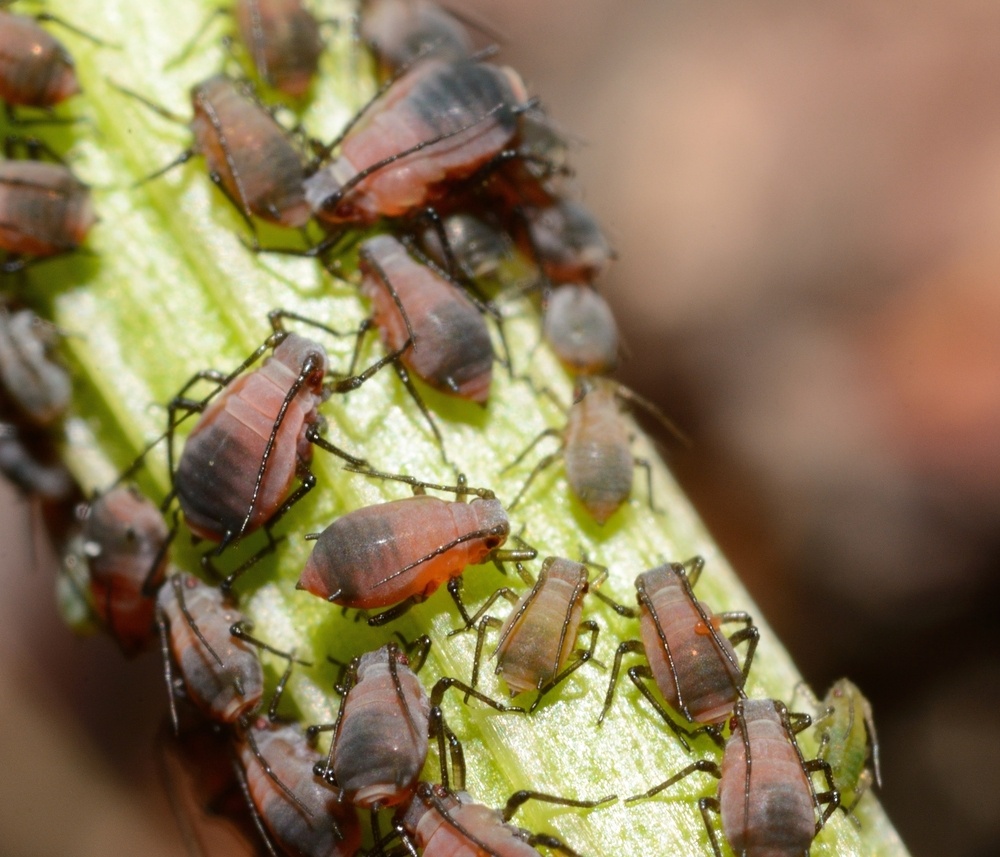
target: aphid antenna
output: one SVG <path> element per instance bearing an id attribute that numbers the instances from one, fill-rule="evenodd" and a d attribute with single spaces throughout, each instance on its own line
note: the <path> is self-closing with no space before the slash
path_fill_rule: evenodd
<path id="1" fill-rule="evenodd" d="M 113 88 L 125 95 L 141 103 L 156 114 L 169 121 L 179 125 L 188 126 L 189 120 L 171 111 L 134 90 L 122 85 L 107 77 L 107 83 Z"/>
<path id="2" fill-rule="evenodd" d="M 10 133 L 4 136 L 3 147 L 4 157 L 9 160 L 13 160 L 19 148 L 24 152 L 28 159 L 35 160 L 40 160 L 43 154 L 54 162 L 67 167 L 66 160 L 44 141 L 37 137 Z M 32 183 L 22 182 L 16 182 L 28 186 L 33 186 Z M 4 182 L 9 185 L 15 182 Z"/>
<path id="3" fill-rule="evenodd" d="M 691 441 L 663 412 L 656 404 L 627 387 L 617 382 L 605 382 L 612 384 L 616 396 L 623 401 L 639 407 L 652 417 L 669 433 L 685 446 L 690 448 Z"/>
<path id="4" fill-rule="evenodd" d="M 470 494 L 482 499 L 495 499 L 496 495 L 488 489 L 470 487 L 465 484 L 464 477 L 460 475 L 459 484 L 453 486 L 431 483 L 403 474 L 395 474 L 352 465 L 346 465 L 345 470 L 374 478 L 385 479 L 402 482 L 413 486 L 415 494 L 424 494 L 426 488 L 456 494 L 460 499 Z"/>
<path id="5" fill-rule="evenodd" d="M 253 821 L 254 825 L 264 844 L 270 857 L 281 857 L 254 803 L 243 767 L 236 755 L 235 749 L 230 746 L 230 761 L 243 798 Z"/>
<path id="6" fill-rule="evenodd" d="M 459 536 L 416 560 L 412 561 L 393 573 L 373 584 L 373 589 L 386 584 L 399 577 L 419 565 L 445 553 L 458 545 L 497 534 L 495 529 L 481 529 Z M 464 606 L 461 608 L 464 615 Z"/>
<path id="7" fill-rule="evenodd" d="M 163 66 L 164 71 L 171 70 L 184 61 L 190 56 L 195 46 L 205 35 L 216 18 L 229 13 L 228 9 L 220 6 L 211 11 L 205 18 L 198 29 L 185 45 L 183 49 Z"/>
<path id="8" fill-rule="evenodd" d="M 520 807 L 530 800 L 535 800 L 553 805 L 590 809 L 617 801 L 619 797 L 615 794 L 607 795 L 595 800 L 586 800 L 572 799 L 532 790 L 519 790 L 509 797 L 502 811 L 503 820 L 508 823 Z"/>
<path id="9" fill-rule="evenodd" d="M 122 50 L 122 45 L 115 43 L 105 41 L 82 29 L 62 18 L 47 12 L 41 12 L 33 15 L 36 21 L 55 23 L 72 33 L 88 40 L 97 45 L 118 50 Z M 11 1 L 2 5 L 5 7 L 10 5 Z"/>
<path id="10" fill-rule="evenodd" d="M 312 667 L 314 663 L 296 657 L 294 651 L 288 652 L 279 649 L 261 640 L 250 633 L 253 623 L 245 619 L 232 624 L 229 630 L 231 635 L 260 649 L 266 651 L 283 659 L 288 663 L 289 667 L 293 664 L 297 664 L 307 667 Z"/>
<path id="11" fill-rule="evenodd" d="M 320 208 L 324 210 L 333 210 L 352 189 L 374 173 L 404 158 L 418 153 L 422 150 L 470 130 L 508 106 L 501 102 L 474 120 L 458 128 L 419 142 L 408 148 L 380 160 L 359 171 L 349 179 L 321 203 Z"/>
<path id="12" fill-rule="evenodd" d="M 693 762 L 676 774 L 643 793 L 625 798 L 623 803 L 628 804 L 653 797 L 690 775 L 698 771 L 710 774 L 717 779 L 721 779 L 722 771 L 718 764 L 713 761 L 704 759 Z M 716 854 L 720 853 L 716 847 Z"/>

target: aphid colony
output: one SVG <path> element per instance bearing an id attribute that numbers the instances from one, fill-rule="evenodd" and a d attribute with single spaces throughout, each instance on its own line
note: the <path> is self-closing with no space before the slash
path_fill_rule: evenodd
<path id="1" fill-rule="evenodd" d="M 714 854 L 723 854 L 709 811 L 720 812 L 722 837 L 737 855 L 802 855 L 839 804 L 850 813 L 880 768 L 869 705 L 848 682 L 812 708 L 819 731 L 819 758 L 806 760 L 795 736 L 814 721 L 775 700 L 750 699 L 746 690 L 760 633 L 745 611 L 715 612 L 693 594 L 704 562 L 667 562 L 637 574 L 637 610 L 599 592 L 609 570 L 586 559 L 548 556 L 532 571 L 538 550 L 521 538 L 511 510 L 530 508 L 534 480 L 559 457 L 581 512 L 603 526 L 631 495 L 635 459 L 621 401 L 656 409 L 609 378 L 620 351 L 614 318 L 593 284 L 614 256 L 594 216 L 573 197 L 566 141 L 514 72 L 473 52 L 488 32 L 425 0 L 367 0 L 359 10 L 358 32 L 377 60 L 386 84 L 334 141 L 312 140 L 285 130 L 247 82 L 217 74 L 191 88 L 191 144 L 170 166 L 201 154 L 211 180 L 245 220 L 258 253 L 257 221 L 294 230 L 288 252 L 319 258 L 330 270 L 357 243 L 358 285 L 372 312 L 355 330 L 279 308 L 269 314 L 271 333 L 234 371 L 199 371 L 167 404 L 164 430 L 115 484 L 80 506 L 59 587 L 66 612 L 109 633 L 127 656 L 159 649 L 178 748 L 209 734 L 244 801 L 237 810 L 274 855 L 528 855 L 539 847 L 576 855 L 560 838 L 510 825 L 514 812 L 527 800 L 590 809 L 615 800 L 613 781 L 582 798 L 521 790 L 498 811 L 465 793 L 466 752 L 445 716 L 444 693 L 505 718 L 527 718 L 581 668 L 604 669 L 595 655 L 603 624 L 637 620 L 639 637 L 618 642 L 594 736 L 612 710 L 625 656 L 643 656 L 626 674 L 685 750 L 713 752 L 629 801 L 651 797 L 697 771 L 719 778 L 718 796 L 698 800 Z M 498 287 L 506 261 L 515 255 L 534 269 L 534 282 L 515 291 L 541 295 L 541 334 L 577 383 L 564 426 L 546 429 L 561 445 L 539 461 L 507 504 L 489 487 L 436 483 L 392 471 L 395 462 L 371 461 L 363 444 L 329 439 L 323 410 L 391 366 L 419 407 L 446 464 L 452 463 L 446 438 L 419 385 L 489 410 L 495 360 L 505 363 L 512 383 L 536 385 L 528 355 L 507 353 L 502 325 L 511 294 Z M 297 502 L 324 484 L 311 470 L 314 446 L 345 461 L 342 480 L 390 480 L 410 485 L 413 496 L 350 509 L 316 533 L 290 598 L 322 598 L 374 626 L 389 624 L 445 585 L 457 609 L 455 634 L 473 634 L 476 652 L 465 676 L 441 676 L 428 691 L 418 673 L 432 642 L 428 637 L 354 649 L 335 684 L 342 700 L 333 722 L 301 725 L 279 709 L 290 676 L 329 669 L 260 639 L 240 609 L 240 592 L 253 590 L 261 561 L 291 532 Z M 0 469 L 31 496 L 71 506 L 79 499 L 48 438 L 68 406 L 69 378 L 50 353 L 55 333 L 12 299 L 0 311 L 0 378 L 4 407 Z M 11 275 L 80 246 L 96 219 L 88 189 L 46 147 L 31 142 L 27 158 L 0 162 L 2 271 Z M 298 0 L 237 0 L 227 10 L 260 81 L 294 98 L 306 98 L 321 52 L 323 23 Z M 31 57 L 10 51 L 0 65 L 0 95 L 7 105 L 47 109 L 78 91 L 68 54 L 34 20 L 1 11 L 0 42 L 40 46 Z M 462 597 L 463 574 L 486 562 L 515 569 L 526 588 L 501 587 L 473 609 Z M 163 447 L 171 490 L 155 504 L 130 483 L 144 478 Z M 199 577 L 173 564 L 182 529 L 212 545 L 202 553 Z M 518 705 L 502 703 L 479 688 L 485 661 L 493 670 Z M 356 341 L 351 362 L 338 367 L 324 344 L 347 335 Z M 218 568 L 257 532 L 264 544 L 234 567 Z M 362 367 L 367 331 L 377 328 L 384 353 Z M 270 695 L 263 663 L 273 657 L 284 671 Z M 504 465 L 518 467 L 531 447 Z"/>

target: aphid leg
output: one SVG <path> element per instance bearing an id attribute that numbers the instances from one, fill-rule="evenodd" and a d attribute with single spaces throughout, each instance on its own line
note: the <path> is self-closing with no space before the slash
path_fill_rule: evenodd
<path id="1" fill-rule="evenodd" d="M 486 612 L 498 599 L 503 598 L 513 605 L 516 604 L 519 596 L 514 590 L 508 587 L 503 587 L 494 591 L 483 605 L 472 615 L 467 623 L 458 628 L 453 629 L 447 636 L 452 636 L 472 629 L 480 619 L 484 616 Z"/>
<path id="2" fill-rule="evenodd" d="M 529 845 L 533 847 L 541 845 L 555 851 L 560 852 L 568 857 L 581 857 L 578 852 L 568 846 L 559 839 L 549 834 L 539 833 L 533 833 L 526 840 Z"/>
<path id="3" fill-rule="evenodd" d="M 302 666 L 311 667 L 312 663 L 295 657 L 294 652 L 286 652 L 276 648 L 249 633 L 253 626 L 251 621 L 243 619 L 230 626 L 230 634 L 235 637 L 262 650 L 275 655 L 285 660 L 290 664 L 296 663 Z"/>
<path id="4" fill-rule="evenodd" d="M 296 321 L 322 331 L 336 338 L 355 336 L 357 331 L 342 332 L 302 314 L 281 308 L 268 311 L 268 320 L 276 334 L 285 332 L 285 328 L 282 322 L 286 319 Z"/>
<path id="5" fill-rule="evenodd" d="M 46 12 L 41 12 L 33 15 L 36 21 L 55 23 L 76 35 L 84 38 L 99 46 L 120 49 L 120 45 L 107 42 L 80 28 L 62 18 Z"/>
<path id="6" fill-rule="evenodd" d="M 381 626 L 398 618 L 406 613 L 414 606 L 424 600 L 422 597 L 415 596 L 411 596 L 393 607 L 368 618 L 367 622 L 369 626 L 374 627 Z"/>
<path id="7" fill-rule="evenodd" d="M 689 438 L 652 402 L 636 393 L 632 390 L 620 384 L 615 384 L 615 395 L 622 400 L 632 405 L 640 407 L 661 424 L 665 430 L 685 446 L 690 447 L 691 443 Z"/>
<path id="8" fill-rule="evenodd" d="M 561 443 L 558 448 L 538 461 L 512 502 L 506 507 L 511 511 L 521 500 L 537 476 L 563 455 L 566 444 Z M 548 436 L 557 436 L 561 434 L 561 429 L 550 428 L 545 430 L 536 437 L 523 452 L 501 471 L 503 473 L 520 463 L 533 448 L 544 438 Z"/>
<path id="9" fill-rule="evenodd" d="M 292 802 L 306 817 L 312 818 L 314 814 L 291 790 L 276 774 L 261 753 L 252 733 L 252 729 L 247 725 L 244 729 L 243 736 L 246 740 L 253 754 L 267 777 L 278 787 L 288 800 Z M 340 836 L 339 827 L 331 815 L 330 821 L 335 831 L 335 835 Z"/>
<path id="10" fill-rule="evenodd" d="M 482 499 L 495 499 L 495 494 L 489 489 L 470 487 L 464 484 L 464 476 L 459 473 L 459 480 L 460 484 L 452 486 L 427 482 L 405 474 L 394 474 L 369 468 L 346 466 L 345 470 L 374 478 L 385 479 L 406 483 L 414 487 L 416 493 L 423 493 L 423 489 L 437 490 L 455 494 L 456 496 L 473 495 Z M 414 565 L 438 555 L 442 551 L 471 538 L 477 538 L 486 534 L 482 530 L 449 544 L 430 555 L 419 560 Z"/>
<path id="11" fill-rule="evenodd" d="M 271 857 L 280 857 L 275 845 L 272 840 L 254 803 L 246 777 L 246 773 L 232 750 L 232 756 L 231 761 L 237 781 L 240 787 L 241 792 L 254 824 Z"/>
<path id="12" fill-rule="evenodd" d="M 273 553 L 284 536 L 276 538 L 272 535 L 270 522 L 261 529 L 268 540 L 266 544 L 227 575 L 221 579 L 220 588 L 224 595 L 229 595 L 236 580 L 265 557 Z M 208 551 L 201 556 L 200 562 L 202 569 L 214 579 L 218 580 L 222 576 L 212 561 L 212 557 L 217 556 L 234 540 L 234 533 L 228 532 L 225 537 L 216 548 Z M 290 500 L 300 498 L 304 492 L 302 490 L 306 483 L 302 484 L 288 499 L 278 511 L 283 513 Z"/>
<path id="13" fill-rule="evenodd" d="M 661 515 L 666 514 L 664 510 L 655 504 L 651 463 L 647 459 L 634 456 L 633 461 L 634 467 L 641 468 L 645 471 L 647 486 L 647 499 L 650 510 L 655 514 Z"/>
<path id="14" fill-rule="evenodd" d="M 386 365 L 398 361 L 404 352 L 412 345 L 408 339 L 402 347 L 381 358 L 359 374 L 331 381 L 323 386 L 332 393 L 345 393 L 355 390 L 367 381 Z"/>
<path id="15" fill-rule="evenodd" d="M 320 724 L 307 727 L 306 734 L 308 740 L 312 745 L 320 733 L 330 731 L 334 733 L 325 762 L 317 762 L 314 768 L 314 774 L 320 777 L 333 786 L 340 786 L 337 782 L 333 771 L 332 758 L 341 723 L 343 719 L 345 704 L 348 692 L 357 682 L 357 670 L 361 658 L 354 658 L 347 667 L 344 675 L 335 687 L 341 698 L 336 719 L 332 724 Z"/>
<path id="16" fill-rule="evenodd" d="M 268 707 L 267 715 L 269 722 L 273 723 L 278 720 L 277 709 L 291 675 L 293 663 L 297 662 L 290 653 L 286 667 L 277 683 Z M 306 662 L 297 661 L 301 664 Z"/>
<path id="17" fill-rule="evenodd" d="M 321 418 L 310 424 L 305 433 L 305 439 L 310 443 L 326 451 L 339 457 L 354 466 L 363 467 L 367 466 L 367 460 L 352 455 L 333 444 L 324 438 L 321 433 L 326 427 L 326 420 Z M 307 491 L 311 489 L 315 483 L 315 476 L 310 480 L 312 483 Z M 306 471 L 311 478 L 311 472 Z M 305 486 L 307 477 L 303 482 Z"/>
<path id="18" fill-rule="evenodd" d="M 245 199 L 241 199 L 230 193 L 223 180 L 221 174 L 214 170 L 208 171 L 208 178 L 227 200 L 238 212 L 251 234 L 253 242 L 256 242 L 257 228 L 248 204 Z"/>
<path id="19" fill-rule="evenodd" d="M 841 800 L 840 793 L 834 784 L 831 766 L 825 760 L 817 759 L 803 761 L 803 768 L 807 773 L 810 783 L 810 788 L 813 792 L 814 802 L 818 810 L 821 805 L 825 804 L 826 808 L 822 811 L 822 815 L 815 830 L 819 832 L 840 804 Z M 811 779 L 809 775 L 817 771 L 822 772 L 828 788 L 826 791 L 817 793 L 813 788 Z"/>
<path id="20" fill-rule="evenodd" d="M 221 15 L 229 14 L 229 10 L 223 7 L 218 7 L 210 12 L 194 34 L 181 51 L 164 65 L 164 70 L 168 70 L 173 68 L 178 65 L 189 57 L 194 47 L 203 37 L 217 17 Z"/>
<path id="21" fill-rule="evenodd" d="M 504 822 L 509 822 L 518 809 L 529 800 L 536 800 L 554 805 L 583 808 L 592 808 L 618 800 L 617 795 L 608 795 L 595 800 L 585 800 L 571 799 L 532 790 L 520 790 L 510 796 L 501 812 Z"/>
<path id="22" fill-rule="evenodd" d="M 691 747 L 688 740 L 696 737 L 701 734 L 706 734 L 721 747 L 723 743 L 719 729 L 709 726 L 702 726 L 690 731 L 676 723 L 643 681 L 654 681 L 653 675 L 649 666 L 633 666 L 627 672 L 630 679 L 678 738 L 686 751 L 690 752 Z"/>
<path id="23" fill-rule="evenodd" d="M 630 607 L 621 604 L 615 601 L 595 588 L 591 588 L 589 592 L 610 607 L 620 616 L 628 618 L 634 618 L 637 614 L 636 610 Z"/>
<path id="24" fill-rule="evenodd" d="M 695 772 L 699 771 L 707 773 L 718 779 L 722 778 L 722 771 L 718 764 L 709 760 L 699 760 L 692 763 L 673 776 L 644 792 L 624 799 L 626 804 L 653 797 Z"/>
<path id="25" fill-rule="evenodd" d="M 446 465 L 454 467 L 447 455 L 443 437 L 429 409 L 413 383 L 408 372 L 401 362 L 397 361 L 392 364 L 395 372 L 420 411 L 428 425 L 434 437 L 443 461 Z"/>
<path id="26" fill-rule="evenodd" d="M 474 688 L 478 685 L 479 672 L 487 627 L 502 628 L 502 622 L 498 619 L 488 615 L 483 617 L 477 628 L 477 638 L 476 647 L 474 655 L 471 683 Z"/>
<path id="27" fill-rule="evenodd" d="M 410 662 L 410 668 L 415 674 L 420 672 L 425 663 L 431 647 L 432 641 L 428 635 L 421 635 L 409 643 L 403 640 L 403 647 Z"/>
<path id="28" fill-rule="evenodd" d="M 448 581 L 447 588 L 449 594 L 456 605 L 463 620 L 468 624 L 471 622 L 468 612 L 461 597 L 462 581 L 462 577 L 453 577 Z"/>
<path id="29" fill-rule="evenodd" d="M 160 638 L 160 645 L 164 671 L 164 677 L 167 685 L 170 716 L 174 734 L 179 735 L 180 731 L 174 689 L 171 658 L 166 615 L 158 602 L 155 611 L 156 621 Z"/>
<path id="30" fill-rule="evenodd" d="M 173 525 L 169 531 L 166 538 L 154 557 L 140 587 L 140 592 L 143 597 L 154 598 L 159 588 L 156 584 L 159 569 L 168 553 L 170 547 L 176 536 L 179 529 L 178 513 L 175 509 L 173 517 Z M 110 610 L 107 615 L 111 615 Z"/>
<path id="31" fill-rule="evenodd" d="M 598 725 L 602 724 L 605 717 L 611 706 L 614 692 L 620 671 L 622 660 L 625 654 L 635 652 L 644 653 L 644 646 L 640 640 L 629 640 L 621 643 L 616 651 L 604 705 L 597 721 Z"/>
<path id="32" fill-rule="evenodd" d="M 548 682 L 538 689 L 538 694 L 529 709 L 529 713 L 533 712 L 538 706 L 545 695 L 565 680 L 578 669 L 593 658 L 599 632 L 599 626 L 592 620 L 582 621 L 579 627 L 581 631 L 585 630 L 591 633 L 590 643 L 586 649 L 576 649 L 571 655 L 572 662 Z"/>
<path id="33" fill-rule="evenodd" d="M 188 625 L 209 654 L 223 671 L 227 670 L 226 666 L 219 655 L 204 636 L 186 604 L 183 591 L 183 584 L 179 575 L 173 575 L 166 584 L 171 586 L 178 603 L 179 608 Z M 239 677 L 233 676 L 233 686 L 238 696 L 244 696 L 244 690 Z"/>
<path id="34" fill-rule="evenodd" d="M 713 850 L 715 857 L 722 857 L 715 830 L 708 813 L 712 811 L 717 814 L 721 814 L 721 806 L 717 798 L 706 797 L 699 799 L 698 804 Z"/>
<path id="35" fill-rule="evenodd" d="M 741 671 L 744 683 L 747 679 L 756 649 L 759 642 L 759 631 L 753 624 L 752 617 L 745 611 L 726 611 L 715 616 L 721 623 L 742 622 L 746 626 L 727 637 L 734 647 L 749 640 L 745 659 Z"/>

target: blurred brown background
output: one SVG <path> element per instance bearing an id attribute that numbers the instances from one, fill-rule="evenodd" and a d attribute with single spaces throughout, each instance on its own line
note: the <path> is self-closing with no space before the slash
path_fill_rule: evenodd
<path id="1" fill-rule="evenodd" d="M 621 258 L 600 285 L 617 312 L 631 353 L 621 372 L 626 383 L 660 402 L 694 440 L 690 451 L 666 444 L 673 468 L 810 682 L 820 691 L 841 674 L 853 677 L 872 698 L 882 739 L 886 806 L 915 857 L 1000 854 L 1000 648 L 997 641 L 1000 543 L 1000 7 L 984 0 L 795 2 L 615 2 L 611 0 L 467 1 L 506 36 L 502 59 L 517 67 L 559 123 L 585 141 L 574 155 L 584 196 L 612 236 Z M 53 621 L 49 561 L 25 548 L 28 514 L 16 502 L 1 523 L 11 531 L 0 540 L 0 715 L 7 731 L 0 743 L 0 825 L 4 855 L 183 854 L 155 781 L 149 744 L 162 708 L 162 680 L 147 660 L 125 665 L 108 641 L 77 642 Z M 85 767 L 103 776 L 82 780 Z"/>

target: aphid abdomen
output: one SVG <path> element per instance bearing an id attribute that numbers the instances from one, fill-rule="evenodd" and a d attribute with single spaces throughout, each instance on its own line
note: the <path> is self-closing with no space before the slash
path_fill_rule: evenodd
<path id="1" fill-rule="evenodd" d="M 723 721 L 731 712 L 743 683 L 736 654 L 728 640 L 719 633 L 718 638 L 728 657 L 720 653 L 711 634 L 673 571 L 667 565 L 641 574 L 636 582 L 640 592 L 640 628 L 645 653 L 657 687 L 672 707 L 682 711 L 682 702 L 695 722 L 713 724 Z M 667 642 L 673 662 L 672 669 L 661 639 L 661 633 Z M 713 615 L 710 609 L 702 606 L 710 620 Z"/>
<path id="2" fill-rule="evenodd" d="M 301 97 L 306 93 L 315 74 L 323 47 L 318 21 L 300 0 L 237 0 L 233 12 L 240 38 L 250 53 L 257 72 L 268 84 L 293 97 Z"/>
<path id="3" fill-rule="evenodd" d="M 771 700 L 746 700 L 743 706 L 752 763 L 749 785 L 749 812 L 745 818 L 746 770 L 746 748 L 740 728 L 735 728 L 725 747 L 719 791 L 723 831 L 734 852 L 749 857 L 800 857 L 807 851 L 816 831 L 816 820 L 811 788 L 794 747 Z"/>
<path id="4" fill-rule="evenodd" d="M 634 465 L 627 432 L 612 391 L 595 387 L 571 407 L 565 431 L 564 463 L 570 487 L 590 514 L 600 523 L 604 523 L 628 497 L 631 491 Z"/>
<path id="5" fill-rule="evenodd" d="M 572 371 L 582 374 L 604 374 L 611 371 L 617 365 L 619 342 L 617 327 L 612 312 L 606 301 L 594 289 L 581 285 L 565 285 L 554 290 L 547 301 L 543 322 L 544 335 L 561 361 Z"/>
<path id="6" fill-rule="evenodd" d="M 240 92 L 233 80 L 219 74 L 192 89 L 193 118 L 191 124 L 195 150 L 204 156 L 208 170 L 218 176 L 230 198 L 253 214 L 267 221 L 294 228 L 304 226 L 312 215 L 305 201 L 303 183 L 305 177 L 302 162 L 287 134 L 264 108 Z"/>
<path id="7" fill-rule="evenodd" d="M 0 98 L 8 104 L 43 108 L 52 107 L 80 91 L 72 59 L 64 47 L 31 18 L 2 11 L 0 15 Z"/>
<path id="8" fill-rule="evenodd" d="M 230 633 L 231 626 L 244 618 L 238 611 L 228 606 L 219 590 L 204 584 L 190 575 L 182 574 L 177 584 L 171 579 L 161 587 L 158 597 L 158 605 L 165 613 L 169 627 L 170 648 L 189 696 L 196 706 L 212 719 L 220 722 L 231 723 L 260 704 L 263 693 L 263 672 L 256 651 L 243 641 Z M 175 584 L 181 588 L 185 607 L 192 620 L 222 662 L 221 667 L 198 637 L 182 610 L 175 591 Z"/>
<path id="9" fill-rule="evenodd" d="M 558 559 L 543 568 L 532 591 L 535 595 L 527 609 L 521 612 L 529 593 L 519 601 L 502 627 L 496 652 L 498 673 L 502 675 L 513 695 L 529 690 L 539 689 L 552 680 L 564 667 L 575 645 L 582 614 L 583 598 L 587 581 L 586 568 L 578 563 Z"/>
<path id="10" fill-rule="evenodd" d="M 492 375 L 493 352 L 491 340 L 483 315 L 460 290 L 429 268 L 411 258 L 401 243 L 390 236 L 379 236 L 365 242 L 362 258 L 363 281 L 362 292 L 373 301 L 375 320 L 386 348 L 391 351 L 401 349 L 409 336 L 404 319 L 378 271 L 364 261 L 366 256 L 372 258 L 384 272 L 404 309 L 414 334 L 415 344 L 402 355 L 402 362 L 424 381 L 439 390 L 480 403 L 487 401 Z"/>
<path id="11" fill-rule="evenodd" d="M 512 70 L 467 61 L 452 63 L 432 60 L 419 64 L 388 91 L 382 101 L 376 104 L 370 118 L 345 139 L 339 157 L 327 168 L 306 181 L 306 194 L 318 216 L 335 223 L 344 220 L 370 223 L 382 217 L 399 217 L 435 200 L 462 179 L 467 178 L 502 151 L 517 131 L 516 110 L 526 99 L 523 85 Z M 432 140 L 439 141 L 372 172 L 339 198 L 340 188 L 364 169 Z"/>
<path id="12" fill-rule="evenodd" d="M 420 683 L 408 666 L 397 662 L 396 671 L 405 705 L 397 692 L 387 659 L 387 650 L 384 648 L 362 655 L 358 669 L 358 683 L 351 689 L 345 702 L 343 719 L 337 734 L 333 768 L 337 783 L 343 789 L 348 800 L 363 808 L 392 806 L 410 797 L 428 752 L 429 700 Z"/>
<path id="13" fill-rule="evenodd" d="M 167 561 L 164 548 L 169 537 L 167 525 L 157 507 L 134 489 L 121 486 L 96 499 L 89 507 L 82 531 L 84 553 L 88 564 L 93 607 L 99 618 L 128 656 L 147 647 L 153 637 L 156 599 L 154 595 L 164 579 Z"/>
<path id="14" fill-rule="evenodd" d="M 316 595 L 345 606 L 361 608 L 386 607 L 410 597 L 427 597 L 449 578 L 459 575 L 467 565 L 481 562 L 490 551 L 504 542 L 507 532 L 469 538 L 474 533 L 495 526 L 490 514 L 500 504 L 495 500 L 476 500 L 469 504 L 448 502 L 426 494 L 362 508 L 339 518 L 320 535 L 299 580 L 299 586 Z"/>
<path id="15" fill-rule="evenodd" d="M 423 853 L 424 857 L 537 857 L 538 852 L 521 838 L 521 830 L 504 822 L 500 813 L 473 800 L 466 792 L 454 794 L 440 786 L 420 783 L 415 797 L 401 818 L 401 823 Z"/>
<path id="16" fill-rule="evenodd" d="M 61 165 L 34 161 L 0 161 L 0 247 L 10 252 L 32 256 L 47 256 L 75 249 L 83 241 L 96 219 L 88 188 L 74 177 L 68 168 Z"/>
<path id="17" fill-rule="evenodd" d="M 307 743 L 300 729 L 294 726 L 274 726 L 262 721 L 249 728 L 260 755 L 280 782 L 292 793 L 302 806 L 297 806 L 268 775 L 245 737 L 238 744 L 240 759 L 246 774 L 248 789 L 257 812 L 282 853 L 299 857 L 350 857 L 356 853 L 360 844 L 360 826 L 353 809 L 338 798 L 336 790 L 314 775 L 313 768 L 318 759 Z"/>

